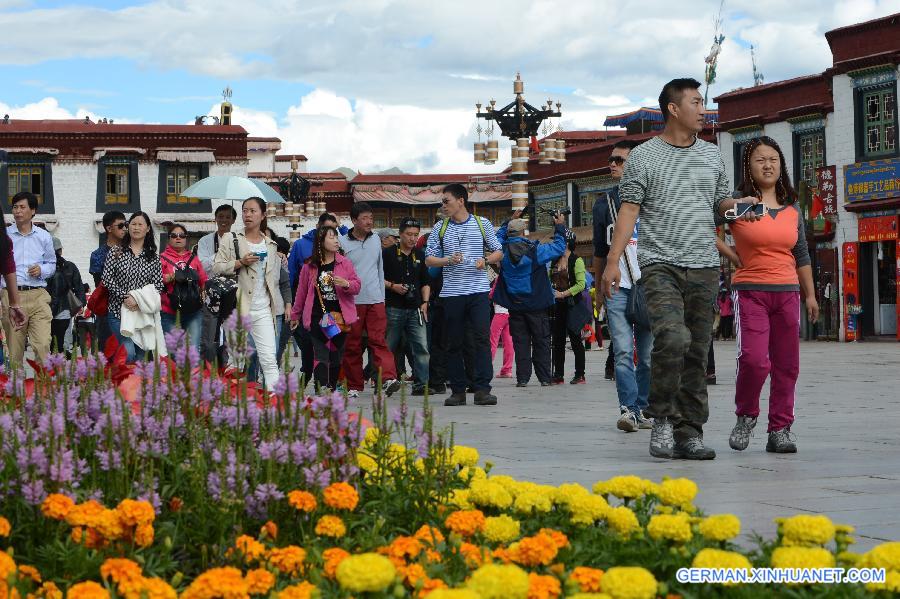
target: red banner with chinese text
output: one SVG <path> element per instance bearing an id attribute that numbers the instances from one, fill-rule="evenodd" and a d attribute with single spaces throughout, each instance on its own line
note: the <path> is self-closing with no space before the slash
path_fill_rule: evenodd
<path id="1" fill-rule="evenodd" d="M 843 287 L 842 291 L 843 301 L 843 314 L 845 341 L 854 341 L 857 337 L 857 316 L 851 313 L 854 306 L 859 306 L 858 263 L 859 244 L 854 242 L 846 242 L 842 245 L 843 279 Z"/>
<path id="2" fill-rule="evenodd" d="M 858 223 L 858 238 L 859 242 L 868 242 L 894 240 L 898 239 L 898 216 L 892 215 L 890 216 L 883 216 L 863 218 L 859 218 Z"/>

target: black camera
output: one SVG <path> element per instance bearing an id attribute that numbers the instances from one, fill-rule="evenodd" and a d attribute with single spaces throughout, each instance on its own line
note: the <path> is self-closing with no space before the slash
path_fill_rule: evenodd
<path id="1" fill-rule="evenodd" d="M 409 300 L 416 300 L 416 295 L 417 285 L 412 282 L 406 284 L 407 290 L 404 295 L 404 299 Z"/>
<path id="2" fill-rule="evenodd" d="M 561 209 L 550 208 L 541 206 L 543 207 L 538 207 L 538 212 L 549 215 L 555 218 L 560 215 L 564 215 L 567 216 L 571 214 L 571 208 L 567 206 Z"/>

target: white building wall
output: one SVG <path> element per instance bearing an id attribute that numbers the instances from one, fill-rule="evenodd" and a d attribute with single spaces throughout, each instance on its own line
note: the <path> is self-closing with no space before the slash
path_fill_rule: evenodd
<path id="1" fill-rule="evenodd" d="M 249 172 L 275 172 L 275 159 L 276 151 L 272 150 L 273 151 L 251 151 L 248 155 L 249 164 L 248 169 Z"/>
<path id="2" fill-rule="evenodd" d="M 718 134 L 718 144 L 723 161 L 726 173 L 730 182 L 730 188 L 735 189 L 738 182 L 733 180 L 734 174 L 734 168 L 733 149 L 734 137 L 729 133 L 721 130 Z"/>

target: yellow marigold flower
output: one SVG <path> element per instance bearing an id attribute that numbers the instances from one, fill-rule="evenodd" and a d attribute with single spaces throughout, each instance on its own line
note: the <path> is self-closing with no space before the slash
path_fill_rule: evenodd
<path id="1" fill-rule="evenodd" d="M 57 520 L 64 520 L 71 509 L 75 506 L 75 502 L 68 496 L 60 494 L 51 494 L 41 503 L 41 508 L 42 514 L 46 517 Z"/>
<path id="2" fill-rule="evenodd" d="M 377 471 L 377 463 L 373 457 L 366 453 L 362 452 L 357 452 L 356 457 L 358 467 L 363 471 L 367 473 L 371 473 Z"/>
<path id="3" fill-rule="evenodd" d="M 573 569 L 569 577 L 577 583 L 579 590 L 583 592 L 599 592 L 601 587 L 601 581 L 605 571 L 599 569 L 581 566 Z"/>
<path id="4" fill-rule="evenodd" d="M 594 493 L 605 495 L 610 494 L 623 499 L 632 499 L 641 497 L 647 492 L 648 482 L 638 476 L 630 475 L 612 477 L 606 481 L 596 483 L 593 488 Z"/>
<path id="5" fill-rule="evenodd" d="M 153 507 L 148 501 L 138 501 L 130 499 L 125 499 L 119 503 L 116 509 L 122 522 L 126 526 L 138 526 L 152 524 L 155 519 L 155 512 Z"/>
<path id="6" fill-rule="evenodd" d="M 690 523 L 688 518 L 682 514 L 676 514 L 672 515 L 652 515 L 647 526 L 647 531 L 651 538 L 655 540 L 670 540 L 679 543 L 685 543 L 691 540 L 692 534 Z"/>
<path id="7" fill-rule="evenodd" d="M 885 581 L 884 583 L 869 583 L 865 585 L 866 589 L 873 592 L 880 591 L 886 591 L 895 595 L 896 596 L 900 591 L 900 571 L 893 570 L 886 572 Z"/>
<path id="8" fill-rule="evenodd" d="M 18 565 L 18 574 L 19 578 L 25 578 L 29 579 L 38 584 L 42 583 L 42 578 L 39 571 L 35 567 L 28 565 Z"/>
<path id="9" fill-rule="evenodd" d="M 321 517 L 318 521 L 315 527 L 315 532 L 317 535 L 335 538 L 342 538 L 346 533 L 346 527 L 343 521 L 337 516 L 326 515 Z"/>
<path id="10" fill-rule="evenodd" d="M 104 537 L 109 540 L 116 540 L 122 538 L 125 534 L 125 526 L 121 518 L 121 514 L 117 510 L 109 509 L 104 509 L 96 518 L 94 524 L 94 528 Z"/>
<path id="11" fill-rule="evenodd" d="M 371 447 L 377 442 L 381 435 L 380 430 L 376 427 L 369 427 L 365 432 L 365 434 L 361 446 L 366 447 Z"/>
<path id="12" fill-rule="evenodd" d="M 530 584 L 528 574 L 518 566 L 512 565 L 501 565 L 489 564 L 481 567 L 472 574 L 466 586 L 477 593 L 483 599 L 527 599 Z"/>
<path id="13" fill-rule="evenodd" d="M 15 562 L 9 554 L 3 551 L 0 551 L 0 581 L 6 581 L 10 575 L 16 571 L 17 567 Z"/>
<path id="14" fill-rule="evenodd" d="M 468 466 L 461 469 L 458 475 L 462 480 L 466 481 L 473 480 L 471 481 L 480 480 L 487 480 L 487 473 L 483 468 L 475 466 Z"/>
<path id="15" fill-rule="evenodd" d="M 551 498 L 544 494 L 532 491 L 528 491 L 517 495 L 514 501 L 514 508 L 516 512 L 528 515 L 535 513 L 547 513 L 551 511 L 552 507 L 552 502 Z"/>
<path id="16" fill-rule="evenodd" d="M 386 557 L 373 553 L 366 553 L 357 555 L 352 555 L 341 562 L 337 569 L 336 578 L 342 588 L 356 593 L 384 591 L 396 578 L 396 568 Z"/>
<path id="17" fill-rule="evenodd" d="M 783 538 L 782 545 L 787 546 L 801 546 L 824 545 L 833 539 L 835 535 L 835 526 L 827 516 L 801 514 L 783 520 L 780 527 Z"/>
<path id="18" fill-rule="evenodd" d="M 900 571 L 900 542 L 886 542 L 875 547 L 863 555 L 862 562 L 865 567 L 880 568 L 884 568 L 889 571 L 891 570 Z"/>
<path id="19" fill-rule="evenodd" d="M 610 528 L 614 530 L 623 537 L 627 537 L 640 530 L 640 525 L 636 515 L 630 508 L 624 506 L 620 506 L 615 508 L 611 508 L 606 515 L 607 522 Z"/>
<path id="20" fill-rule="evenodd" d="M 323 491 L 324 500 L 325 504 L 333 509 L 353 511 L 359 503 L 359 495 L 355 488 L 345 482 L 338 482 L 330 485 Z"/>
<path id="21" fill-rule="evenodd" d="M 414 537 L 429 546 L 434 547 L 445 540 L 444 536 L 438 528 L 427 525 L 423 525 L 418 529 L 414 535 Z"/>
<path id="22" fill-rule="evenodd" d="M 697 568 L 720 568 L 750 570 L 752 566 L 747 557 L 739 553 L 710 548 L 704 548 L 693 558 L 692 567 Z M 726 582 L 723 586 L 732 586 L 737 583 Z"/>
<path id="23" fill-rule="evenodd" d="M 835 533 L 845 535 L 853 534 L 855 532 L 855 528 L 853 526 L 844 524 L 835 524 Z"/>
<path id="24" fill-rule="evenodd" d="M 553 494 L 553 502 L 559 505 L 568 505 L 574 498 L 591 494 L 587 489 L 578 483 L 565 483 L 555 488 Z"/>
<path id="25" fill-rule="evenodd" d="M 84 503 L 76 505 L 70 508 L 65 518 L 66 522 L 72 526 L 92 526 L 95 520 L 105 509 L 100 503 L 95 500 L 90 500 Z"/>
<path id="26" fill-rule="evenodd" d="M 109 599 L 110 595 L 106 589 L 97 583 L 92 581 L 89 581 L 76 584 L 69 588 L 65 599 Z"/>
<path id="27" fill-rule="evenodd" d="M 180 599 L 244 599 L 248 594 L 249 587 L 240 570 L 232 567 L 222 567 L 208 570 L 197 577 L 182 594 Z"/>
<path id="28" fill-rule="evenodd" d="M 177 599 L 177 592 L 165 581 L 159 578 L 143 578 L 142 599 L 156 599 Z"/>
<path id="29" fill-rule="evenodd" d="M 491 475 L 489 479 L 492 482 L 500 485 L 512 495 L 517 487 L 520 485 L 519 481 L 508 475 Z"/>
<path id="30" fill-rule="evenodd" d="M 527 599 L 555 599 L 561 595 L 561 586 L 559 580 L 552 576 L 540 575 L 534 573 L 529 573 L 529 587 Z"/>
<path id="31" fill-rule="evenodd" d="M 277 595 L 278 599 L 311 599 L 313 593 L 317 587 L 306 581 L 287 587 L 280 591 Z"/>
<path id="32" fill-rule="evenodd" d="M 295 490 L 288 493 L 287 495 L 289 504 L 297 510 L 309 513 L 315 510 L 317 506 L 317 502 L 315 496 L 305 491 Z"/>
<path id="33" fill-rule="evenodd" d="M 548 528 L 543 528 L 538 531 L 538 534 L 543 534 L 551 537 L 554 541 L 557 547 L 561 549 L 569 545 L 569 541 L 567 536 L 563 533 L 554 529 Z"/>
<path id="34" fill-rule="evenodd" d="M 11 530 L 11 526 L 8 520 L 4 517 L 0 516 L 0 537 L 9 537 Z"/>
<path id="35" fill-rule="evenodd" d="M 484 563 L 484 555 L 482 549 L 476 545 L 468 542 L 462 542 L 459 547 L 459 554 L 463 556 L 466 564 L 470 568 L 476 568 L 480 566 Z"/>
<path id="36" fill-rule="evenodd" d="M 861 566 L 861 561 L 864 558 L 864 554 L 847 551 L 841 551 L 835 556 L 838 563 L 852 567 L 857 567 Z"/>
<path id="37" fill-rule="evenodd" d="M 494 543 L 508 543 L 516 539 L 520 536 L 520 522 L 505 514 L 497 517 L 490 517 L 486 518 L 484 527 L 482 533 L 487 540 Z"/>
<path id="38" fill-rule="evenodd" d="M 324 563 L 323 567 L 323 571 L 326 577 L 330 579 L 335 579 L 337 568 L 343 560 L 350 557 L 350 553 L 341 548 L 333 547 L 325 550 L 322 555 Z"/>
<path id="39" fill-rule="evenodd" d="M 641 567 L 612 567 L 605 572 L 601 580 L 601 591 L 609 595 L 614 599 L 654 599 L 657 594 L 657 582 L 651 572 Z"/>
<path id="40" fill-rule="evenodd" d="M 463 467 L 476 466 L 479 460 L 479 453 L 477 449 L 465 446 L 456 445 L 452 448 L 450 462 L 454 465 Z"/>
<path id="41" fill-rule="evenodd" d="M 605 516 L 610 508 L 604 497 L 597 495 L 585 494 L 572 497 L 568 502 L 568 508 L 572 516 L 571 521 L 573 524 L 590 525 Z"/>
<path id="42" fill-rule="evenodd" d="M 712 515 L 700 521 L 698 528 L 701 535 L 709 540 L 716 541 L 726 541 L 735 538 L 740 534 L 741 526 L 740 520 L 735 516 L 731 514 L 720 514 L 716 515 Z"/>
<path id="43" fill-rule="evenodd" d="M 306 551 L 298 546 L 292 545 L 285 547 L 272 549 L 268 555 L 268 562 L 282 573 L 295 576 L 299 575 L 304 561 L 306 557 Z"/>
<path id="44" fill-rule="evenodd" d="M 248 587 L 248 592 L 252 595 L 260 595 L 267 594 L 274 585 L 276 579 L 274 574 L 263 568 L 258 568 L 248 572 L 245 577 Z"/>
<path id="45" fill-rule="evenodd" d="M 265 546 L 252 537 L 245 535 L 240 535 L 235 541 L 235 547 L 243 555 L 245 563 L 250 563 L 260 559 L 265 556 L 266 550 Z"/>
<path id="46" fill-rule="evenodd" d="M 478 506 L 495 507 L 501 509 L 505 509 L 511 506 L 513 500 L 511 495 L 503 485 L 490 479 L 486 480 L 474 480 L 470 485 L 468 498 L 470 502 Z"/>
<path id="47" fill-rule="evenodd" d="M 278 535 L 278 527 L 276 523 L 270 520 L 265 523 L 261 528 L 259 533 L 261 538 L 268 538 L 272 540 L 276 540 Z"/>
<path id="48" fill-rule="evenodd" d="M 519 542 L 510 547 L 511 558 L 515 562 L 524 566 L 531 567 L 551 564 L 556 557 L 559 549 L 557 543 L 551 535 L 540 533 L 539 534 L 521 539 Z"/>
<path id="49" fill-rule="evenodd" d="M 445 526 L 451 531 L 463 537 L 468 537 L 484 529 L 485 522 L 485 518 L 483 513 L 479 510 L 460 510 L 450 514 L 445 521 Z"/>
<path id="50" fill-rule="evenodd" d="M 154 540 L 154 529 L 152 525 L 146 524 L 137 527 L 134 536 L 134 542 L 140 547 L 145 548 L 151 546 Z"/>
<path id="51" fill-rule="evenodd" d="M 464 510 L 474 509 L 474 505 L 469 500 L 469 495 L 470 493 L 468 489 L 456 489 L 452 491 L 448 500 L 448 504 Z"/>
<path id="52" fill-rule="evenodd" d="M 428 599 L 481 599 L 479 594 L 469 589 L 438 589 L 426 595 Z"/>
<path id="53" fill-rule="evenodd" d="M 835 563 L 835 557 L 832 553 L 825 549 L 820 547 L 778 547 L 773 552 L 771 558 L 771 566 L 777 568 L 827 568 L 834 567 Z"/>
<path id="54" fill-rule="evenodd" d="M 697 495 L 699 489 L 695 483 L 689 479 L 685 478 L 678 478 L 674 479 L 667 479 L 657 486 L 655 491 L 661 502 L 667 505 L 674 506 L 679 506 L 691 503 Z"/>

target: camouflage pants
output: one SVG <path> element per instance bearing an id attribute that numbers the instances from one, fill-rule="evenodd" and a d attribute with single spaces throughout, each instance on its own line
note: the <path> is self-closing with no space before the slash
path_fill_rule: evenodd
<path id="1" fill-rule="evenodd" d="M 708 419 L 708 398 L 705 374 L 714 316 L 713 304 L 718 288 L 718 268 L 687 269 L 664 264 L 654 264 L 642 269 L 641 283 L 645 289 L 654 342 L 651 357 L 651 377 L 648 409 L 644 413 L 649 417 L 658 418 L 667 417 L 674 423 L 675 442 L 680 443 L 691 437 L 702 436 L 702 428 Z"/>

